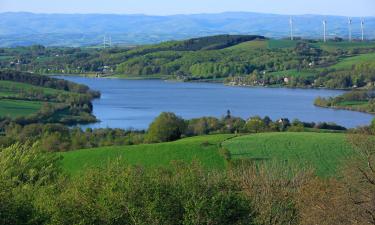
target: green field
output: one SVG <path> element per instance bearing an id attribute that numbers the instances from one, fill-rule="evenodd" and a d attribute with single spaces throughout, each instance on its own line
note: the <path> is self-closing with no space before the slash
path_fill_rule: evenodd
<path id="1" fill-rule="evenodd" d="M 294 69 L 290 70 L 282 71 L 280 71 L 269 73 L 274 76 L 289 77 L 305 77 L 309 76 L 314 75 L 318 72 L 314 71 L 298 71 Z"/>
<path id="2" fill-rule="evenodd" d="M 268 47 L 269 49 L 286 48 L 294 48 L 298 42 L 297 41 L 287 40 L 279 40 L 273 39 L 268 41 Z"/>
<path id="3" fill-rule="evenodd" d="M 70 174 L 76 174 L 82 171 L 86 168 L 104 166 L 110 161 L 118 159 L 123 163 L 131 165 L 138 165 L 150 168 L 169 166 L 174 161 L 179 161 L 190 162 L 195 159 L 208 169 L 221 169 L 225 168 L 225 161 L 222 155 L 219 153 L 220 143 L 231 152 L 233 160 L 239 159 L 266 160 L 271 162 L 278 161 L 284 162 L 302 168 L 314 168 L 318 176 L 334 176 L 339 164 L 354 152 L 345 141 L 345 134 L 339 133 L 316 133 L 312 132 L 296 133 L 287 132 L 289 133 L 263 133 L 236 137 L 232 135 L 212 135 L 187 138 L 173 142 L 157 144 L 146 144 L 130 146 L 115 146 L 81 150 L 60 153 L 63 157 L 63 170 Z"/>
<path id="4" fill-rule="evenodd" d="M 157 144 L 146 144 L 130 146 L 115 146 L 90 149 L 67 152 L 61 154 L 63 157 L 63 169 L 67 172 L 73 174 L 83 170 L 85 168 L 103 166 L 109 161 L 119 158 L 120 161 L 130 165 L 140 165 L 148 168 L 164 166 L 168 166 L 172 161 L 179 160 L 187 162 L 194 160 L 201 162 L 204 167 L 214 169 L 223 169 L 225 166 L 225 160 L 219 153 L 218 149 L 221 142 L 233 136 L 234 135 L 213 135 L 188 138 L 173 142 Z"/>
<path id="5" fill-rule="evenodd" d="M 27 116 L 36 112 L 39 111 L 42 106 L 43 102 L 35 101 L 28 101 L 16 100 L 0 99 L 0 116 L 4 117 L 4 116 L 12 118 L 14 118 L 22 116 Z"/>
<path id="6" fill-rule="evenodd" d="M 18 96 L 19 92 L 23 90 L 30 91 L 34 91 L 36 90 L 41 92 L 44 94 L 51 94 L 66 93 L 70 93 L 68 92 L 50 88 L 46 88 L 32 85 L 30 84 L 18 82 L 8 81 L 1 80 L 0 83 L 0 96 Z"/>
<path id="7" fill-rule="evenodd" d="M 250 41 L 241 43 L 227 48 L 225 49 L 240 50 L 250 50 L 259 49 L 263 49 L 267 48 L 268 42 L 263 40 L 253 40 L 255 41 Z"/>
<path id="8" fill-rule="evenodd" d="M 338 49 L 343 49 L 348 50 L 353 49 L 364 48 L 375 47 L 375 42 L 350 42 L 345 41 L 341 42 L 328 42 L 324 43 L 324 42 L 313 43 L 312 45 L 315 47 L 320 48 L 326 51 L 333 52 L 331 51 L 335 51 Z"/>
<path id="9" fill-rule="evenodd" d="M 223 143 L 223 146 L 231 152 L 233 160 L 243 158 L 257 160 L 274 161 L 274 160 L 283 162 L 300 167 L 314 168 L 318 176 L 330 176 L 334 175 L 338 167 L 342 161 L 353 153 L 353 151 L 346 142 L 344 134 L 334 133 L 315 133 L 311 132 L 307 133 L 294 133 L 288 132 L 286 133 L 263 133 L 239 137 L 231 139 Z"/>
<path id="10" fill-rule="evenodd" d="M 366 54 L 362 54 L 357 56 L 351 57 L 346 58 L 342 60 L 338 63 L 330 67 L 330 68 L 339 69 L 337 70 L 346 69 L 351 69 L 353 65 L 355 65 L 359 63 L 370 62 L 371 62 L 375 61 L 375 53 L 370 53 Z"/>

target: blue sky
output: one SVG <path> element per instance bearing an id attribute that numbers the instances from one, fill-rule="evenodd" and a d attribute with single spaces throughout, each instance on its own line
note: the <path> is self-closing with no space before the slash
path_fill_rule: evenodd
<path id="1" fill-rule="evenodd" d="M 375 0 L 281 0 L 0 0 L 0 12 L 15 11 L 25 11 L 39 13 L 101 13 L 134 14 L 164 15 L 179 14 L 206 13 L 212 13 L 232 11 L 237 11 L 258 12 L 284 14 L 315 14 L 332 15 L 355 16 L 375 16 Z"/>

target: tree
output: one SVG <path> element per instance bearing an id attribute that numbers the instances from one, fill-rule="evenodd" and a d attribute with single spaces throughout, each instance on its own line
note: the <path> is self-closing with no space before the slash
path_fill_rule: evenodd
<path id="1" fill-rule="evenodd" d="M 177 116 L 173 113 L 167 112 L 163 112 L 153 121 L 149 127 L 146 137 L 146 142 L 151 143 L 155 143 L 162 142 L 171 141 L 179 139 L 184 132 L 186 126 L 185 122 L 182 118 Z"/>
<path id="2" fill-rule="evenodd" d="M 251 117 L 246 123 L 245 127 L 246 131 L 252 133 L 256 133 L 260 132 L 265 131 L 267 127 L 265 123 L 260 117 L 256 116 L 255 117 Z"/>

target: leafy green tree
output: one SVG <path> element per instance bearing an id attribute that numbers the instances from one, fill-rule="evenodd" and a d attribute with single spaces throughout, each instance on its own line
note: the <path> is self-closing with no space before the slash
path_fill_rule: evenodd
<path id="1" fill-rule="evenodd" d="M 266 131 L 267 127 L 265 122 L 258 116 L 254 116 L 256 117 L 252 117 L 246 122 L 245 126 L 245 130 L 248 132 L 252 133 L 256 133 Z"/>
<path id="2" fill-rule="evenodd" d="M 184 132 L 186 127 L 185 121 L 181 118 L 177 116 L 173 113 L 167 112 L 163 112 L 153 121 L 149 127 L 146 137 L 146 142 L 151 143 L 155 143 L 162 142 L 171 141 L 179 139 Z"/>

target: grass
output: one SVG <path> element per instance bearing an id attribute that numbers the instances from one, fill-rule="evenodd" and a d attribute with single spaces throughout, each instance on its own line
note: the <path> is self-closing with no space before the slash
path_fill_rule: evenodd
<path id="1" fill-rule="evenodd" d="M 220 134 L 222 135 L 212 135 L 187 138 L 172 142 L 156 144 L 146 144 L 130 146 L 115 146 L 81 150 L 62 153 L 63 159 L 62 163 L 64 171 L 70 174 L 76 174 L 87 168 L 105 166 L 109 161 L 118 159 L 123 163 L 131 165 L 139 165 L 148 168 L 152 168 L 171 165 L 171 162 L 177 160 L 186 162 L 190 162 L 194 160 L 200 161 L 205 168 L 214 169 L 221 169 L 225 168 L 225 160 L 219 153 L 219 144 L 234 135 Z"/>
<path id="2" fill-rule="evenodd" d="M 356 56 L 346 58 L 342 60 L 336 64 L 330 67 L 331 68 L 333 68 L 339 70 L 351 69 L 353 65 L 366 62 L 371 62 L 375 61 L 375 53 L 369 53 L 367 54 L 363 54 Z"/>
<path id="3" fill-rule="evenodd" d="M 262 49 L 266 49 L 268 44 L 267 41 L 261 40 L 253 40 L 255 41 L 250 41 L 241 43 L 227 48 L 225 49 L 236 50 L 247 50 Z"/>
<path id="4" fill-rule="evenodd" d="M 336 105 L 341 106 L 367 106 L 369 102 L 367 101 L 342 101 L 344 102 L 340 102 Z"/>
<path id="5" fill-rule="evenodd" d="M 375 42 L 350 42 L 344 41 L 342 42 L 329 42 L 323 43 L 325 42 L 320 42 L 312 44 L 315 47 L 317 47 L 322 49 L 326 51 L 331 51 L 329 52 L 335 51 L 338 49 L 343 49 L 347 50 L 359 48 L 366 48 L 375 47 Z"/>
<path id="6" fill-rule="evenodd" d="M 50 88 L 46 88 L 32 85 L 30 84 L 18 82 L 8 81 L 1 80 L 0 83 L 0 96 L 18 96 L 19 92 L 23 90 L 32 91 L 37 90 L 43 92 L 43 94 L 51 94 L 66 93 L 70 93 L 68 92 Z"/>
<path id="7" fill-rule="evenodd" d="M 286 162 L 291 165 L 295 165 L 299 167 L 309 167 L 314 168 L 317 175 L 325 177 L 335 175 L 339 166 L 346 157 L 350 156 L 353 152 L 350 146 L 346 143 L 345 134 L 335 133 L 324 133 L 304 132 L 298 133 L 287 132 L 283 133 L 265 133 L 243 136 L 224 141 L 223 146 L 227 148 L 231 153 L 233 159 L 248 159 L 264 161 L 279 161 Z"/>
<path id="8" fill-rule="evenodd" d="M 297 42 L 298 41 L 286 40 L 280 40 L 272 39 L 274 40 L 269 40 L 268 43 L 268 47 L 269 49 L 284 48 L 294 48 L 296 46 Z"/>
<path id="9" fill-rule="evenodd" d="M 42 106 L 43 102 L 35 101 L 28 101 L 16 100 L 0 99 L 0 116 L 14 118 L 22 116 L 26 116 L 30 115 L 39 111 Z"/>
<path id="10" fill-rule="evenodd" d="M 295 69 L 290 69 L 292 70 L 280 71 L 269 73 L 274 76 L 291 77 L 306 77 L 314 74 L 315 71 L 298 71 Z"/>

